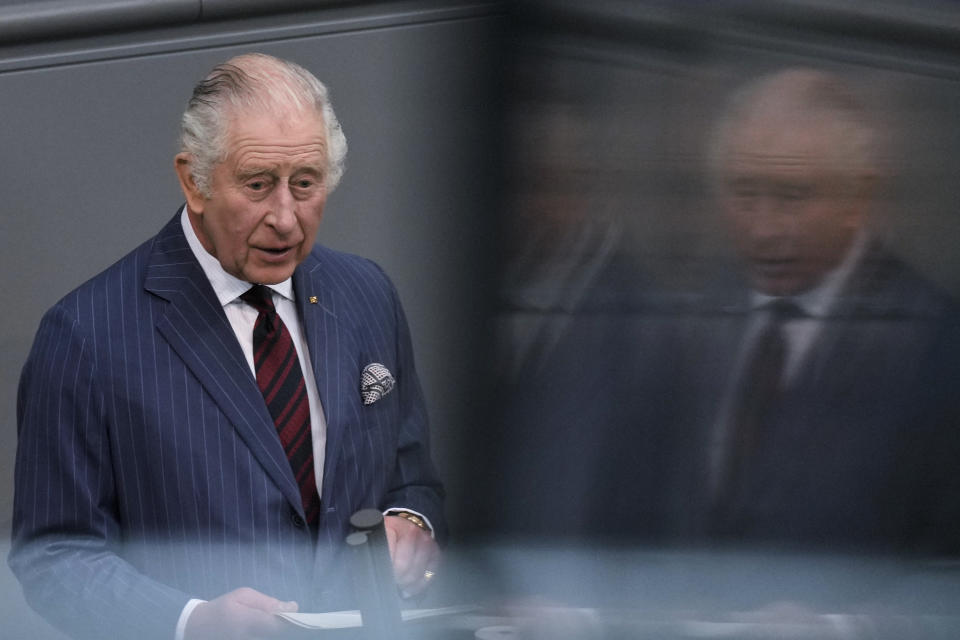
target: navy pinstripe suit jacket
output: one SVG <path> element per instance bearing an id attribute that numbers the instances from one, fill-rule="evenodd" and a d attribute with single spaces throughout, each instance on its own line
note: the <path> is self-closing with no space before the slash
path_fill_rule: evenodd
<path id="1" fill-rule="evenodd" d="M 299 492 L 264 401 L 215 294 L 190 250 L 177 216 L 155 237 L 65 297 L 44 316 L 22 375 L 18 399 L 18 431 L 13 538 L 9 561 L 31 605 L 57 626 L 78 637 L 172 638 L 178 616 L 189 597 L 211 598 L 240 586 L 250 586 L 282 600 L 298 600 L 302 611 L 353 606 L 342 546 L 350 514 L 361 508 L 404 506 L 424 513 L 443 537 L 442 490 L 429 457 L 427 421 L 406 324 L 394 287 L 378 266 L 364 259 L 316 246 L 292 278 L 328 427 L 319 540 L 314 544 L 298 516 L 303 516 Z M 382 362 L 395 376 L 396 389 L 372 405 L 363 405 L 359 385 L 364 365 Z"/>

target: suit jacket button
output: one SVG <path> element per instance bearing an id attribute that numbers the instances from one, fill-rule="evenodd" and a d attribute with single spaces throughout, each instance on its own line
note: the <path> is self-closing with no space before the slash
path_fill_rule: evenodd
<path id="1" fill-rule="evenodd" d="M 295 527 L 299 528 L 303 528 L 305 525 L 305 521 L 298 513 L 294 512 L 291 516 L 291 520 Z"/>

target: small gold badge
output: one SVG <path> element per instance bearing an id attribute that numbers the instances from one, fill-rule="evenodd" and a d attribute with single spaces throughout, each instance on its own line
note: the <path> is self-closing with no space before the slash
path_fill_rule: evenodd
<path id="1" fill-rule="evenodd" d="M 318 297 L 316 296 L 310 296 L 309 298 L 309 302 L 312 304 L 317 304 L 318 302 Z"/>

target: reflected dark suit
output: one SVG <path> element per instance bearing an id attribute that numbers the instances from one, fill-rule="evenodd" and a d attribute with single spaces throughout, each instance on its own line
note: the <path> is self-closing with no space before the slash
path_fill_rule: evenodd
<path id="1" fill-rule="evenodd" d="M 955 525 L 957 496 L 951 457 L 960 453 L 956 404 L 952 387 L 957 377 L 957 323 L 952 301 L 882 248 L 873 245 L 856 268 L 791 385 L 766 426 L 764 437 L 747 467 L 747 489 L 727 529 L 736 533 L 719 539 L 727 542 L 824 549 L 901 550 L 948 550 L 958 547 L 960 532 Z M 746 289 L 735 285 L 712 287 L 707 294 L 623 296 L 625 270 L 620 266 L 612 283 L 601 279 L 595 288 L 600 295 L 575 318 L 564 340 L 535 378 L 512 392 L 508 428 L 505 458 L 511 459 L 512 483 L 522 494 L 512 508 L 515 530 L 540 535 L 605 536 L 649 543 L 712 544 L 718 540 L 708 488 L 708 450 L 749 319 Z"/>
<path id="2" fill-rule="evenodd" d="M 31 605 L 60 627 L 81 636 L 171 638 L 182 607 L 190 597 L 211 598 L 240 586 L 250 586 L 282 600 L 297 600 L 304 611 L 353 605 L 341 552 L 350 514 L 361 508 L 401 506 L 425 513 L 443 537 L 442 491 L 429 458 L 426 417 L 403 313 L 391 282 L 373 262 L 317 246 L 296 271 L 292 280 L 327 423 L 327 437 L 319 539 L 315 545 L 304 522 L 299 491 L 263 399 L 222 307 L 188 246 L 177 216 L 154 238 L 64 298 L 45 315 L 21 378 L 13 544 L 9 560 Z M 373 362 L 385 364 L 397 381 L 395 390 L 373 405 L 363 405 L 359 388 L 362 368 Z"/>

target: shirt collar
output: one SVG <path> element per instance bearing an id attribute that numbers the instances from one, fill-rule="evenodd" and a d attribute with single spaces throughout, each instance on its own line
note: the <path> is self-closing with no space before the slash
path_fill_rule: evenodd
<path id="1" fill-rule="evenodd" d="M 813 317 L 826 317 L 829 312 L 839 297 L 839 293 L 863 255 L 867 242 L 867 234 L 862 232 L 856 235 L 850 248 L 838 266 L 832 270 L 815 287 L 789 298 L 807 315 Z M 751 296 L 751 309 L 758 309 L 766 306 L 779 298 L 756 291 L 752 291 Z"/>
<path id="2" fill-rule="evenodd" d="M 218 260 L 207 251 L 200 242 L 189 219 L 186 206 L 181 211 L 181 225 L 189 246 L 209 281 L 221 305 L 225 306 L 235 300 L 250 288 L 252 284 L 237 278 L 225 271 Z M 295 301 L 291 277 L 279 283 L 267 285 L 270 289 L 291 301 Z"/>

